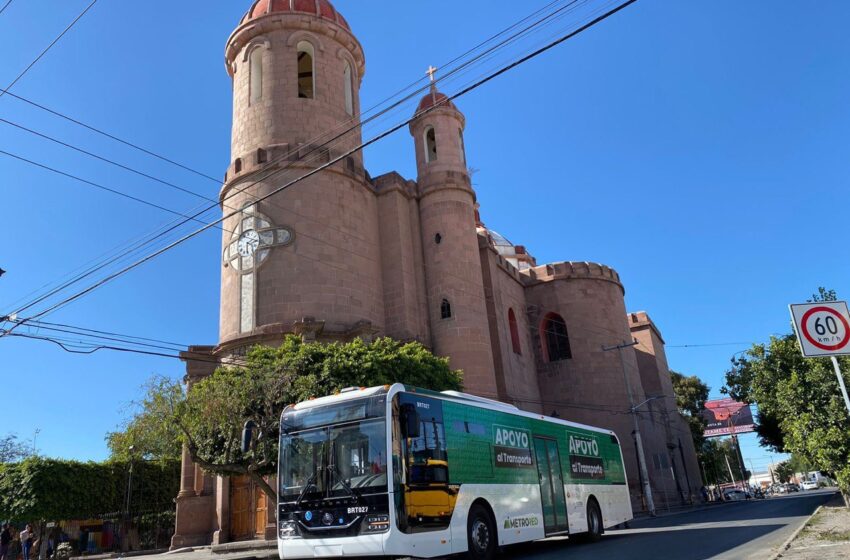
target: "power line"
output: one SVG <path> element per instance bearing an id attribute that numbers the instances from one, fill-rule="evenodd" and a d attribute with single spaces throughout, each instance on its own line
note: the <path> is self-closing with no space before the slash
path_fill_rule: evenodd
<path id="1" fill-rule="evenodd" d="M 135 143 L 118 137 L 112 134 L 26 98 L 8 91 L 9 87 L 5 89 L 0 88 L 0 96 L 7 94 L 14 98 L 101 135 L 151 156 L 193 173 L 219 184 L 220 180 L 216 178 L 144 148 Z M 504 30 L 494 35 L 444 65 L 450 65 L 472 53 L 479 48 L 511 30 L 532 17 L 560 2 L 562 0 L 556 0 L 540 9 Z M 388 101 L 399 95 L 425 78 L 420 78 L 391 96 L 366 110 L 366 114 Z M 514 40 L 517 36 L 526 32 L 552 15 L 551 14 L 545 18 L 526 28 L 519 33 L 502 42 L 498 47 L 503 46 Z M 413 92 L 413 93 L 387 109 L 391 109 L 408 100 L 413 96 L 425 90 L 429 86 L 425 86 Z M 364 122 L 357 123 L 344 134 L 353 130 L 371 120 L 371 118 Z M 579 0 L 573 0 L 570 5 L 574 4 Z M 463 69 L 463 65 L 454 72 Z M 381 116 L 386 110 L 375 116 Z M 437 82 L 446 78 L 441 77 Z M 356 120 L 352 118 L 348 122 Z"/>
<path id="2" fill-rule="evenodd" d="M 74 180 L 131 200 L 141 204 L 149 206 L 165 212 L 179 216 L 191 221 L 194 221 L 206 225 L 208 224 L 194 216 L 190 216 L 146 200 L 80 177 L 46 165 L 0 149 L 0 154 L 5 155 L 51 172 Z"/>
<path id="3" fill-rule="evenodd" d="M 4 123 L 17 128 L 75 151 L 143 177 L 180 191 L 205 200 L 216 202 L 215 200 L 196 192 L 130 167 L 122 164 L 111 159 L 104 157 L 83 149 L 71 144 L 19 124 L 0 117 L 0 122 Z"/>
<path id="4" fill-rule="evenodd" d="M 558 9 L 557 11 L 544 17 L 533 24 L 525 28 L 519 32 L 509 37 L 494 47 L 485 52 L 478 55 L 473 59 L 454 69 L 438 80 L 438 82 L 450 78 L 452 74 L 454 74 L 463 69 L 464 67 L 474 63 L 479 59 L 508 44 L 516 40 L 517 38 L 527 34 L 536 27 L 542 24 L 547 25 L 546 20 L 568 8 L 570 12 L 572 8 L 579 0 L 572 0 L 568 5 Z M 24 307 L 30 307 L 34 304 L 57 292 L 91 274 L 99 269 L 104 267 L 116 260 L 115 258 L 109 260 L 100 267 L 96 267 L 87 271 L 84 275 L 79 275 L 61 286 L 53 290 L 47 295 Z M 421 89 L 385 110 L 371 117 L 365 121 L 367 123 L 372 120 L 381 116 L 412 97 L 418 92 L 426 88 L 421 88 Z M 509 31 L 524 21 L 529 19 L 538 13 L 557 3 L 558 2 L 554 2 L 541 9 L 505 30 L 493 36 L 495 38 Z M 355 124 L 355 125 L 339 135 L 324 144 L 326 145 L 347 134 L 365 123 Z M 309 156 L 315 152 L 322 156 L 320 149 L 324 146 L 316 146 L 303 157 Z M 270 201 L 272 205 L 276 206 L 296 215 L 304 216 L 299 214 L 290 208 L 285 208 Z M 247 190 L 251 185 L 247 185 L 247 186 L 233 193 L 224 200 Z M 280 160 L 287 159 L 292 152 L 289 154 L 282 154 L 281 157 L 269 164 L 270 165 Z M 243 181 L 255 174 L 263 171 L 262 169 L 249 174 L 243 178 Z M 147 244 L 151 243 L 159 237 L 158 235 L 150 240 Z M 341 231 L 325 223 L 324 226 Z M 562 14 L 557 16 L 555 19 L 559 19 L 564 16 Z M 284 167 L 288 168 L 294 164 L 290 163 Z M 122 259 L 124 255 L 119 255 L 118 260 Z M 314 160 L 318 157 L 313 157 L 308 159 Z M 258 179 L 254 184 L 258 183 L 262 179 Z M 462 56 L 455 59 L 456 61 L 465 55 L 460 55 Z M 305 160 L 302 158 L 300 163 L 304 163 Z M 467 52 L 473 52 L 477 47 Z M 350 232 L 344 232 L 346 235 L 350 235 Z M 354 121 L 353 117 L 348 122 Z M 324 135 L 320 135 L 316 138 L 320 138 Z M 219 204 L 216 200 L 216 206 Z M 177 224 L 178 227 L 183 224 Z M 344 122 L 341 126 L 345 126 Z M 487 43 L 485 41 L 482 45 Z"/>
<path id="5" fill-rule="evenodd" d="M 483 80 L 466 88 L 452 97 L 433 106 L 398 125 L 346 152 L 321 166 L 294 180 L 289 182 L 261 198 L 257 202 L 264 200 L 334 164 L 393 133 L 410 123 L 414 119 L 422 116 L 441 106 L 449 101 L 467 93 L 485 83 L 494 77 L 540 54 L 608 17 L 637 0 L 632 0 L 595 19 L 590 23 L 543 48 L 538 50 Z M 93 286 L 63 301 L 37 316 L 41 316 L 87 293 L 135 267 L 208 229 L 208 225 L 179 239 L 145 258 L 105 278 Z M 262 179 L 258 179 L 255 184 L 285 170 L 285 168 L 272 172 Z M 235 214 L 231 213 L 213 223 L 221 222 Z M 252 185 L 248 185 L 243 191 Z"/>
<path id="6" fill-rule="evenodd" d="M 186 355 L 172 354 L 157 351 L 136 349 L 110 345 L 87 345 L 81 341 L 77 343 L 53 337 L 49 337 L 17 332 L 4 331 L 0 330 L 0 336 L 10 336 L 50 342 L 58 346 L 63 350 L 70 353 L 89 355 L 99 351 L 104 350 L 176 359 L 183 361 L 188 361 L 219 364 L 226 367 L 231 362 L 244 366 L 248 363 L 228 358 L 228 363 L 224 363 L 218 358 L 214 356 L 206 357 L 202 354 Z M 193 354 L 190 350 L 187 354 Z"/>
<path id="7" fill-rule="evenodd" d="M 5 11 L 12 2 L 12 0 L 8 0 L 3 6 L 4 7 L 0 8 L 0 15 Z"/>
<path id="8" fill-rule="evenodd" d="M 728 342 L 724 343 L 703 343 L 693 344 L 671 345 L 666 345 L 667 348 L 689 348 L 708 347 L 731 346 L 737 346 L 751 344 L 751 342 Z"/>
<path id="9" fill-rule="evenodd" d="M 118 342 L 122 342 L 136 345 L 149 346 L 164 349 L 176 349 L 181 351 L 190 345 L 158 339 L 128 335 L 112 332 L 85 328 L 67 324 L 37 321 L 31 321 L 27 326 L 37 329 L 41 329 L 88 337 L 103 340 Z"/>
<path id="10" fill-rule="evenodd" d="M 55 38 L 16 78 L 3 90 L 0 93 L 0 98 L 9 90 L 56 44 L 95 4 L 99 0 L 94 0 Z M 4 6 L 3 11 L 9 4 L 10 2 Z"/>
<path id="11" fill-rule="evenodd" d="M 4 94 L 58 117 L 115 141 L 160 160 L 220 184 L 220 180 L 208 175 L 161 155 L 109 133 L 41 104 L 11 92 L 6 89 L 0 88 L 0 97 Z"/>

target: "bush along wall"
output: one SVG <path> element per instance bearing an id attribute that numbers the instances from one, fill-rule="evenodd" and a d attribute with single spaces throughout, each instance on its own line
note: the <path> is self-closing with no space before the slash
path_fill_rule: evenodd
<path id="1" fill-rule="evenodd" d="M 134 461 L 130 497 L 130 508 L 127 512 L 127 493 L 130 480 L 130 462 L 83 462 L 38 458 L 30 458 L 18 463 L 0 465 L 0 519 L 24 522 L 75 520 L 127 514 L 132 517 L 145 513 L 173 511 L 173 500 L 179 491 L 180 465 L 178 461 L 158 462 Z"/>

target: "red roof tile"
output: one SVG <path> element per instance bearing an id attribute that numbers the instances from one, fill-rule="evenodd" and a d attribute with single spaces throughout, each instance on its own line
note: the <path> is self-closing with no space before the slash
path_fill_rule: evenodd
<path id="1" fill-rule="evenodd" d="M 242 23 L 258 18 L 271 13 L 304 13 L 313 15 L 336 23 L 351 32 L 349 25 L 342 15 L 337 12 L 329 0 L 256 0 L 242 20 Z"/>

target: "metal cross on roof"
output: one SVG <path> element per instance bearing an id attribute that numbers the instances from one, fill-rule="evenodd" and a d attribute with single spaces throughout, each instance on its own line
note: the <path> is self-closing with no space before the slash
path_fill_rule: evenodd
<path id="1" fill-rule="evenodd" d="M 438 69 L 430 65 L 426 73 L 429 76 L 431 83 L 434 83 L 435 81 L 434 75 Z"/>

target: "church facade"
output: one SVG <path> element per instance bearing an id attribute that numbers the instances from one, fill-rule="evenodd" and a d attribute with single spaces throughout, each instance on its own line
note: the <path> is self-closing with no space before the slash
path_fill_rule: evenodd
<path id="1" fill-rule="evenodd" d="M 690 432 L 677 410 L 661 333 L 645 312 L 627 313 L 622 280 L 612 267 L 588 262 L 537 263 L 527 249 L 488 229 L 482 222 L 468 170 L 464 144 L 465 116 L 435 86 L 421 99 L 409 128 L 418 171 L 415 181 L 393 172 L 373 178 L 365 169 L 362 152 L 354 150 L 361 142 L 359 87 L 366 68 L 363 49 L 342 15 L 326 0 L 256 0 L 227 41 L 226 67 L 233 80 L 232 157 L 220 195 L 225 221 L 223 225 L 220 336 L 218 345 L 190 347 L 185 355 L 209 354 L 223 361 L 256 344 L 278 344 L 286 332 L 325 342 L 384 336 L 420 342 L 464 372 L 465 391 L 529 410 L 615 430 L 621 442 L 635 511 L 646 507 L 634 428 L 636 416 L 656 509 L 692 501 L 702 483 Z M 254 538 L 274 538 L 274 508 L 249 481 L 206 475 L 185 453 L 173 548 Z M 211 374 L 214 365 L 187 359 L 187 383 Z M 310 176 L 275 193 L 282 186 L 310 172 Z"/>

